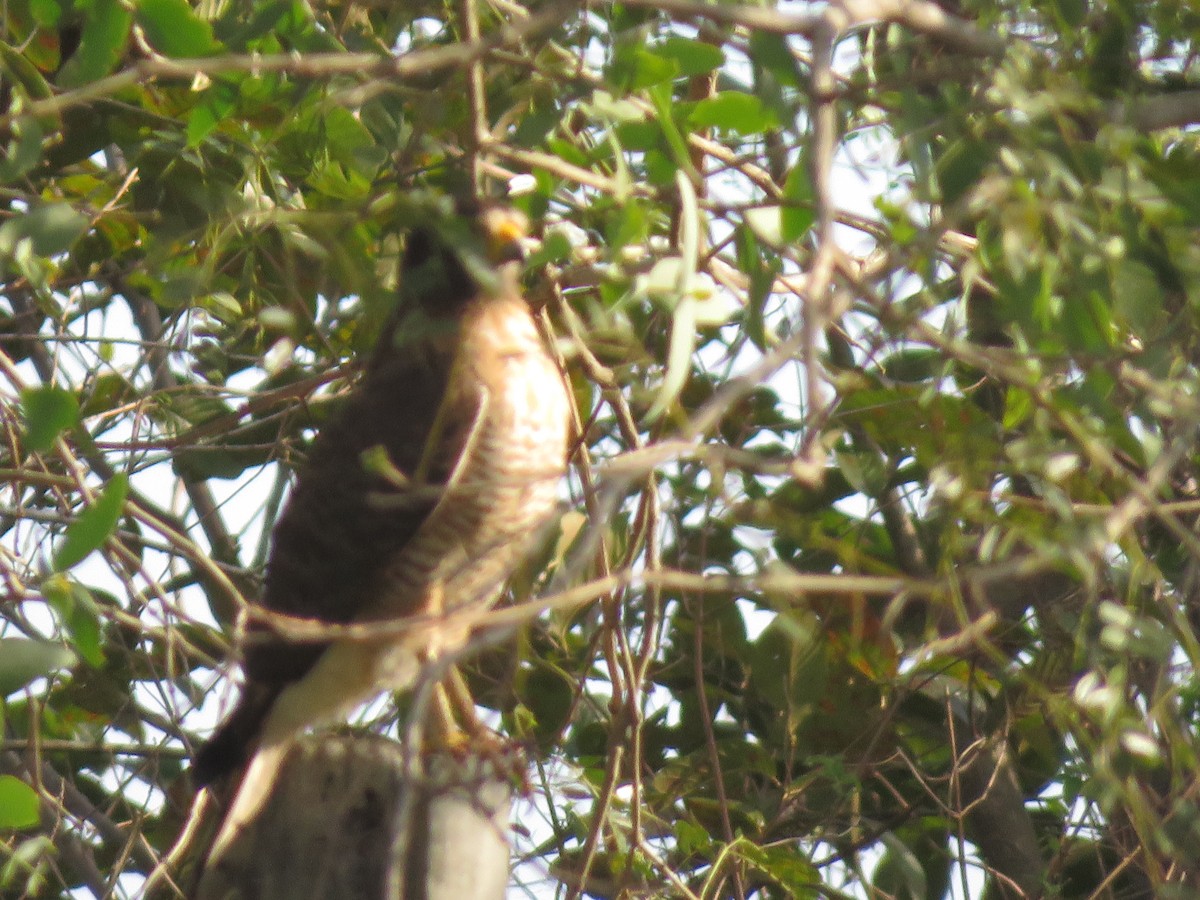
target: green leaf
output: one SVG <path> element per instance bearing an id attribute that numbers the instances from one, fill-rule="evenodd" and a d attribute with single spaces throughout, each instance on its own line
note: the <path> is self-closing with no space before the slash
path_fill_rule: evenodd
<path id="1" fill-rule="evenodd" d="M 1063 29 L 1077 28 L 1085 22 L 1088 10 L 1088 5 L 1085 0 L 1052 0 L 1047 5 L 1055 14 Z"/>
<path id="2" fill-rule="evenodd" d="M 63 66 L 56 79 L 60 86 L 68 88 L 76 87 L 93 82 L 111 73 L 123 57 L 129 40 L 133 18 L 132 12 L 117 0 L 96 0 L 91 4 L 83 29 L 78 50 Z"/>
<path id="3" fill-rule="evenodd" d="M 10 254 L 14 252 L 19 242 L 24 239 L 29 238 L 34 253 L 41 256 L 53 256 L 67 251 L 87 229 L 89 225 L 88 217 L 76 211 L 69 203 L 51 203 L 33 207 L 24 214 L 8 220 L 0 228 L 0 253 Z"/>
<path id="4" fill-rule="evenodd" d="M 538 146 L 552 132 L 562 118 L 562 110 L 552 101 L 539 102 L 535 100 L 528 115 L 521 119 L 511 140 L 518 146 L 530 148 Z"/>
<path id="5" fill-rule="evenodd" d="M 647 152 L 645 156 L 646 183 L 655 186 L 664 187 L 673 183 L 679 167 L 673 159 L 662 151 L 655 149 Z"/>
<path id="6" fill-rule="evenodd" d="M 755 30 L 750 36 L 749 42 L 750 50 L 749 56 L 756 66 L 761 66 L 770 71 L 780 83 L 792 87 L 802 87 L 803 81 L 796 59 L 784 36 Z"/>
<path id="7" fill-rule="evenodd" d="M 756 238 L 772 247 L 777 248 L 784 246 L 782 209 L 778 206 L 773 205 L 747 209 L 744 213 L 744 220 L 746 225 Z"/>
<path id="8" fill-rule="evenodd" d="M 679 820 L 674 823 L 674 831 L 680 850 L 686 854 L 692 854 L 706 851 L 713 845 L 713 838 L 706 829 L 686 820 Z"/>
<path id="9" fill-rule="evenodd" d="M 942 201 L 947 205 L 957 202 L 970 190 L 976 187 L 985 169 L 991 162 L 995 154 L 995 149 L 975 141 L 964 138 L 957 138 L 947 147 L 935 164 L 935 169 L 940 187 Z"/>
<path id="10" fill-rule="evenodd" d="M 23 829 L 37 826 L 40 821 L 38 796 L 34 789 L 13 775 L 0 775 L 0 829 Z"/>
<path id="11" fill-rule="evenodd" d="M 0 637 L 0 697 L 6 697 L 23 688 L 33 681 L 75 664 L 76 656 L 72 651 L 58 643 L 46 641 L 12 637 Z"/>
<path id="12" fill-rule="evenodd" d="M 332 198 L 353 202 L 358 202 L 367 197 L 372 186 L 371 181 L 360 172 L 332 160 L 325 160 L 316 164 L 308 177 L 307 182 L 313 189 Z"/>
<path id="13" fill-rule="evenodd" d="M 340 107 L 333 107 L 323 116 L 321 124 L 326 150 L 331 158 L 348 165 L 360 164 L 363 151 L 375 151 L 377 146 L 371 133 L 353 113 Z"/>
<path id="14" fill-rule="evenodd" d="M 709 72 L 723 65 L 725 61 L 725 55 L 720 48 L 707 43 L 681 37 L 671 37 L 651 49 L 659 56 L 673 61 L 676 65 L 679 75 L 687 77 Z"/>
<path id="15" fill-rule="evenodd" d="M 151 46 L 172 58 L 207 56 L 219 50 L 220 44 L 214 39 L 210 23 L 198 17 L 186 0 L 139 0 L 137 12 L 137 21 L 144 31 Z"/>
<path id="16" fill-rule="evenodd" d="M 48 28 L 55 28 L 61 19 L 64 7 L 56 0 L 29 0 L 29 10 L 35 22 L 40 26 Z"/>
<path id="17" fill-rule="evenodd" d="M 574 143 L 558 138 L 547 140 L 547 148 L 554 154 L 564 161 L 582 167 L 590 166 L 590 160 Z"/>
<path id="18" fill-rule="evenodd" d="M 540 247 L 527 258 L 525 264 L 528 270 L 536 271 L 548 264 L 559 263 L 570 259 L 573 250 L 569 236 L 559 229 L 546 234 Z"/>
<path id="19" fill-rule="evenodd" d="M 220 321 L 230 323 L 235 323 L 242 319 L 244 312 L 242 306 L 234 296 L 226 291 L 216 291 L 198 299 L 197 304 L 200 308 L 208 310 Z"/>
<path id="20" fill-rule="evenodd" d="M 25 447 L 30 452 L 39 453 L 49 451 L 58 435 L 77 424 L 79 419 L 78 400 L 74 394 L 62 388 L 48 386 L 23 390 L 21 395 L 25 432 Z"/>
<path id="21" fill-rule="evenodd" d="M 926 874 L 919 861 L 911 849 L 894 833 L 888 832 L 882 835 L 882 842 L 887 849 L 875 870 L 874 882 L 891 896 L 911 900 L 923 900 L 928 896 Z"/>
<path id="22" fill-rule="evenodd" d="M 108 412 L 118 405 L 127 401 L 135 395 L 135 389 L 124 376 L 113 372 L 107 372 L 94 379 L 91 389 L 80 410 L 80 415 L 87 416 Z"/>
<path id="23" fill-rule="evenodd" d="M 67 529 L 63 540 L 53 560 L 53 569 L 59 573 L 79 563 L 103 544 L 114 531 L 123 511 L 125 499 L 128 492 L 128 477 L 123 473 L 119 473 L 113 477 L 93 503 L 85 509 Z"/>
<path id="24" fill-rule="evenodd" d="M 610 247 L 615 250 L 630 244 L 638 243 L 645 240 L 649 232 L 649 217 L 643 204 L 636 201 L 630 201 L 622 206 L 609 224 L 608 233 L 608 242 Z"/>
<path id="25" fill-rule="evenodd" d="M 655 109 L 656 116 L 672 154 L 675 165 L 671 172 L 671 178 L 674 179 L 676 169 L 683 169 L 695 180 L 700 179 L 690 161 L 690 152 L 685 138 L 674 116 L 675 107 L 671 85 L 662 84 L 646 91 Z M 651 154 L 647 154 L 647 171 L 651 171 Z"/>
<path id="26" fill-rule="evenodd" d="M 1153 272 L 1149 267 L 1135 260 L 1124 258 L 1115 265 L 1112 280 L 1113 305 L 1116 311 L 1140 337 L 1157 336 L 1165 323 L 1167 316 L 1163 302 L 1163 290 Z"/>
<path id="27" fill-rule="evenodd" d="M 749 276 L 750 280 L 744 326 L 749 337 L 762 352 L 768 345 L 765 317 L 765 309 L 777 274 L 782 265 L 776 253 L 764 253 L 753 229 L 747 224 L 737 229 L 737 258 L 739 268 Z"/>
<path id="28" fill-rule="evenodd" d="M 802 900 L 822 896 L 822 892 L 815 890 L 814 886 L 820 883 L 820 876 L 800 850 L 787 846 L 757 846 L 744 839 L 735 843 L 738 855 L 784 888 L 788 896 Z"/>
<path id="29" fill-rule="evenodd" d="M 652 421 L 667 411 L 678 398 L 691 372 L 691 357 L 697 344 L 695 308 L 693 303 L 681 302 L 675 308 L 672 318 L 666 365 L 661 386 L 655 399 L 646 415 L 648 421 Z"/>
<path id="30" fill-rule="evenodd" d="M 881 370 L 889 379 L 912 383 L 925 382 L 940 375 L 946 366 L 946 357 L 942 351 L 920 348 L 907 348 L 885 356 L 881 361 L 879 366 Z"/>
<path id="31" fill-rule="evenodd" d="M 196 105 L 188 115 L 186 131 L 187 146 L 191 148 L 197 147 L 220 122 L 220 115 L 215 104 L 210 101 Z"/>
<path id="32" fill-rule="evenodd" d="M 793 167 L 786 180 L 784 187 L 784 196 L 791 204 L 780 208 L 780 237 L 785 243 L 792 244 L 805 235 L 812 226 L 815 220 L 814 194 L 806 165 L 801 162 Z"/>
<path id="33" fill-rule="evenodd" d="M 19 85 L 30 98 L 35 100 L 49 98 L 52 94 L 52 90 L 36 67 L 20 52 L 6 43 L 0 41 L 0 70 L 11 83 Z"/>
<path id="34" fill-rule="evenodd" d="M 758 97 L 740 91 L 724 91 L 698 102 L 689 116 L 690 125 L 697 128 L 718 128 L 744 135 L 757 134 L 777 124 L 775 117 L 764 105 Z"/>
<path id="35" fill-rule="evenodd" d="M 87 588 L 59 572 L 46 578 L 41 587 L 43 596 L 62 622 L 71 638 L 71 646 L 85 662 L 97 669 L 105 663 L 105 656 L 102 649 L 103 633 L 95 601 Z"/>
<path id="36" fill-rule="evenodd" d="M 639 46 L 626 46 L 618 51 L 609 67 L 607 81 L 623 91 L 634 91 L 661 83 L 673 81 L 679 73 L 679 66 L 673 59 L 663 56 Z"/>
<path id="37" fill-rule="evenodd" d="M 823 696 L 828 679 L 827 662 L 821 636 L 813 619 L 809 616 L 779 615 L 772 619 L 745 654 L 751 673 L 751 685 L 756 695 L 775 710 L 786 715 L 789 725 L 793 725 L 801 718 L 811 714 L 811 707 Z"/>
<path id="38" fill-rule="evenodd" d="M 9 183 L 21 177 L 40 162 L 44 132 L 36 118 L 29 116 L 22 116 L 14 121 L 10 127 L 10 139 L 0 152 L 0 183 Z"/>

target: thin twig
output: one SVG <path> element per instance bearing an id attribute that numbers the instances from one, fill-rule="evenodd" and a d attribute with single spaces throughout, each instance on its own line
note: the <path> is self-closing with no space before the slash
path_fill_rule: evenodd
<path id="1" fill-rule="evenodd" d="M 211 77 L 232 73 L 282 73 L 299 77 L 322 78 L 343 75 L 394 82 L 461 67 L 497 48 L 515 45 L 524 39 L 555 27 L 579 7 L 573 2 L 559 2 L 520 22 L 504 26 L 484 39 L 416 50 L 399 57 L 388 57 L 372 53 L 232 54 L 202 58 L 176 59 L 156 58 L 144 59 L 117 73 L 55 96 L 26 104 L 20 116 L 38 117 L 57 115 L 70 108 L 111 96 L 129 87 L 154 81 L 193 81 L 199 74 Z M 0 116 L 0 128 L 11 127 L 18 115 Z"/>

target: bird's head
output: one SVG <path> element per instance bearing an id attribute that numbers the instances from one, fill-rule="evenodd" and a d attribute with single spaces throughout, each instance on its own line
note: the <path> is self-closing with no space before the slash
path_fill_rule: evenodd
<path id="1" fill-rule="evenodd" d="M 528 218 L 517 209 L 496 203 L 480 205 L 474 214 L 475 227 L 483 238 L 485 252 L 490 263 L 498 268 L 510 263 L 519 262 L 524 259 L 524 242 L 528 237 L 529 223 Z"/>
<path id="2" fill-rule="evenodd" d="M 513 290 L 519 273 L 529 221 L 520 211 L 495 202 L 470 199 L 456 202 L 453 212 L 414 228 L 408 238 L 401 277 L 402 289 L 407 298 L 435 316 L 453 315 L 466 303 L 482 294 L 496 296 L 507 294 Z"/>

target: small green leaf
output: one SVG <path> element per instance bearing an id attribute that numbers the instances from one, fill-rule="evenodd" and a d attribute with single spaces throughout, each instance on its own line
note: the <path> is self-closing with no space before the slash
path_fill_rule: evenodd
<path id="1" fill-rule="evenodd" d="M 91 389 L 80 410 L 80 415 L 87 416 L 108 412 L 118 405 L 127 401 L 135 392 L 134 387 L 121 375 L 114 372 L 109 372 L 99 376 L 93 381 Z"/>
<path id="2" fill-rule="evenodd" d="M 929 896 L 925 872 L 912 849 L 893 833 L 889 832 L 882 835 L 882 843 L 887 848 L 874 873 L 874 881 L 892 896 L 910 898 L 924 898 Z"/>
<path id="3" fill-rule="evenodd" d="M 1156 336 L 1164 326 L 1167 316 L 1163 302 L 1163 290 L 1153 272 L 1149 267 L 1138 261 L 1126 258 L 1120 260 L 1114 267 L 1112 278 L 1112 289 L 1113 305 L 1116 311 L 1140 337 Z"/>
<path id="4" fill-rule="evenodd" d="M 76 520 L 68 527 L 53 561 L 53 569 L 59 573 L 79 563 L 103 544 L 114 531 L 122 513 L 128 489 L 128 478 L 124 473 L 118 473 L 111 480 L 94 502 L 82 512 Z"/>
<path id="5" fill-rule="evenodd" d="M 69 634 L 71 646 L 86 663 L 97 668 L 104 664 L 105 658 L 102 648 L 103 633 L 95 602 L 90 591 L 83 585 L 60 573 L 55 573 L 43 581 L 41 589 L 46 601 L 57 614 Z"/>
<path id="6" fill-rule="evenodd" d="M 756 66 L 761 66 L 773 73 L 779 83 L 792 87 L 802 87 L 804 82 L 796 58 L 784 36 L 755 30 L 749 37 L 750 58 Z"/>
<path id="7" fill-rule="evenodd" d="M 697 128 L 715 127 L 745 135 L 760 133 L 776 124 L 775 117 L 764 105 L 760 99 L 750 94 L 737 91 L 724 91 L 698 102 L 689 116 L 690 123 Z"/>
<path id="8" fill-rule="evenodd" d="M 364 126 L 360 119 L 348 110 L 338 107 L 333 107 L 323 117 L 321 123 L 326 152 L 330 158 L 349 166 L 360 167 L 364 156 L 376 156 L 377 145 L 369 129 Z"/>
<path id="9" fill-rule="evenodd" d="M 679 65 L 673 60 L 641 47 L 628 46 L 620 49 L 609 68 L 607 81 L 628 91 L 633 91 L 661 83 L 673 81 L 679 74 Z"/>
<path id="10" fill-rule="evenodd" d="M 137 21 L 144 31 L 151 46 L 172 58 L 197 57 L 209 55 L 220 49 L 219 43 L 214 39 L 210 23 L 198 17 L 186 0 L 139 0 L 137 12 Z"/>
<path id="11" fill-rule="evenodd" d="M 8 220 L 0 228 L 0 253 L 12 253 L 22 239 L 29 238 L 34 254 L 44 256 L 52 256 L 67 251 L 87 229 L 89 225 L 88 217 L 76 211 L 69 203 L 51 203 L 33 207 L 24 214 Z"/>
<path id="12" fill-rule="evenodd" d="M 802 853 L 795 849 L 785 846 L 759 847 L 745 840 L 739 840 L 736 844 L 738 855 L 780 885 L 788 896 L 809 898 L 819 896 L 813 889 L 813 885 L 819 883 L 820 877 Z"/>
<path id="13" fill-rule="evenodd" d="M 243 309 L 237 299 L 227 291 L 216 291 L 199 299 L 198 305 L 212 313 L 219 321 L 230 323 L 235 323 L 243 317 Z"/>
<path id="14" fill-rule="evenodd" d="M 659 259 L 647 274 L 638 278 L 637 282 L 638 292 L 663 302 L 668 309 L 674 309 L 681 296 L 681 285 L 685 277 L 683 260 L 676 255 Z"/>
<path id="15" fill-rule="evenodd" d="M 541 246 L 532 253 L 525 261 L 527 269 L 536 271 L 548 264 L 565 262 L 570 259 L 573 249 L 569 236 L 561 230 L 555 230 L 547 233 L 542 242 Z"/>
<path id="16" fill-rule="evenodd" d="M 547 148 L 558 157 L 564 161 L 577 166 L 586 167 L 590 165 L 590 160 L 574 143 L 558 138 L 547 140 Z"/>
<path id="17" fill-rule="evenodd" d="M 37 794 L 31 787 L 13 775 L 0 775 L 0 829 L 23 829 L 37 826 L 40 820 L 39 811 L 39 802 Z"/>
<path id="18" fill-rule="evenodd" d="M 744 222 L 758 239 L 772 247 L 777 248 L 784 247 L 782 213 L 780 207 L 773 205 L 748 209 L 744 212 Z"/>
<path id="19" fill-rule="evenodd" d="M 598 90 L 593 93 L 591 103 L 586 107 L 589 114 L 599 118 L 603 118 L 622 125 L 646 123 L 647 112 L 643 106 L 634 100 L 614 98 L 608 91 Z M 658 131 L 651 129 L 656 136 Z"/>
<path id="20" fill-rule="evenodd" d="M 1078 28 L 1086 19 L 1088 11 L 1088 4 L 1083 0 L 1053 0 L 1047 5 L 1055 13 L 1065 29 Z"/>
<path id="21" fill-rule="evenodd" d="M 661 151 L 655 149 L 648 151 L 645 155 L 645 167 L 647 183 L 654 186 L 661 187 L 673 184 L 679 165 L 669 156 Z"/>
<path id="22" fill-rule="evenodd" d="M 61 19 L 63 10 L 63 6 L 56 0 L 29 0 L 29 10 L 35 22 L 40 26 L 48 28 L 55 28 Z"/>
<path id="23" fill-rule="evenodd" d="M 621 207 L 608 229 L 608 244 L 615 250 L 630 244 L 638 243 L 645 240 L 649 232 L 649 217 L 643 205 L 636 201 L 629 201 Z"/>
<path id="24" fill-rule="evenodd" d="M 675 837 L 681 851 L 687 854 L 706 852 L 713 844 L 713 839 L 707 830 L 686 820 L 678 820 L 674 824 Z"/>
<path id="25" fill-rule="evenodd" d="M 133 18 L 132 12 L 117 0 L 95 0 L 88 9 L 87 19 L 84 24 L 78 50 L 63 66 L 56 79 L 59 85 L 67 88 L 76 87 L 93 82 L 111 73 L 117 66 L 124 55 L 129 40 Z"/>
<path id="26" fill-rule="evenodd" d="M 653 53 L 675 62 L 679 74 L 686 77 L 706 73 L 718 68 L 725 63 L 725 55 L 721 49 L 710 44 L 682 37 L 672 37 L 653 47 Z"/>
<path id="27" fill-rule="evenodd" d="M 0 640 L 0 697 L 6 697 L 23 688 L 33 681 L 75 664 L 76 658 L 72 651 L 58 643 L 46 641 L 3 636 Z"/>
<path id="28" fill-rule="evenodd" d="M 699 176 L 692 165 L 688 145 L 680 126 L 675 117 L 675 104 L 671 85 L 663 83 L 646 91 L 653 106 L 664 137 L 673 157 L 674 166 L 671 175 L 673 181 L 676 176 L 676 172 L 683 169 L 695 182 L 699 182 Z M 648 174 L 652 174 L 652 154 L 647 154 L 646 162 Z"/>
<path id="29" fill-rule="evenodd" d="M 48 386 L 23 390 L 21 395 L 25 432 L 25 447 L 29 452 L 40 453 L 48 451 L 59 434 L 77 424 L 79 417 L 78 400 L 74 394 L 62 388 Z"/>
<path id="30" fill-rule="evenodd" d="M 815 220 L 815 212 L 812 186 L 806 166 L 801 162 L 794 166 L 787 178 L 784 187 L 784 195 L 791 204 L 780 208 L 780 237 L 787 244 L 795 243 L 808 232 Z"/>
<path id="31" fill-rule="evenodd" d="M 936 161 L 935 170 L 941 191 L 941 199 L 947 205 L 957 202 L 970 190 L 977 185 L 985 169 L 995 156 L 995 147 L 990 147 L 980 142 L 963 138 L 956 138 L 946 149 Z"/>
<path id="32" fill-rule="evenodd" d="M 880 369 L 889 379 L 913 383 L 926 382 L 940 375 L 946 367 L 946 358 L 944 353 L 939 350 L 916 348 L 909 348 L 900 350 L 883 358 L 880 362 Z"/>
<path id="33" fill-rule="evenodd" d="M 687 301 L 676 305 L 672 319 L 666 366 L 658 393 L 646 415 L 647 421 L 654 421 L 671 407 L 680 395 L 691 373 L 691 358 L 696 346 L 696 333 L 695 306 Z"/>
<path id="34" fill-rule="evenodd" d="M 0 183 L 8 183 L 21 177 L 41 161 L 42 144 L 45 136 L 42 128 L 37 119 L 30 116 L 23 116 L 14 120 L 9 128 L 10 138 L 0 150 Z"/>
<path id="35" fill-rule="evenodd" d="M 0 70 L 10 82 L 20 85 L 29 98 L 36 100 L 48 98 L 52 95 L 52 90 L 36 67 L 20 52 L 6 43 L 0 41 Z"/>
<path id="36" fill-rule="evenodd" d="M 188 115 L 186 130 L 187 146 L 191 148 L 197 147 L 212 131 L 219 123 L 220 119 L 213 103 L 201 103 L 192 109 Z"/>

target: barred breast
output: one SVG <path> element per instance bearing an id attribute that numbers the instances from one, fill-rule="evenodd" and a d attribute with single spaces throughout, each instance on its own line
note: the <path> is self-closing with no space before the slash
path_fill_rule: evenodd
<path id="1" fill-rule="evenodd" d="M 509 574 L 534 545 L 556 506 L 568 448 L 569 404 L 563 377 L 545 348 L 526 304 L 518 296 L 510 299 L 482 298 L 466 310 L 455 375 L 456 390 L 474 392 L 479 412 L 462 458 L 438 505 L 411 542 L 386 569 L 380 605 L 366 616 L 371 619 L 493 603 Z M 424 602 L 412 603 L 414 592 L 424 596 Z"/>

